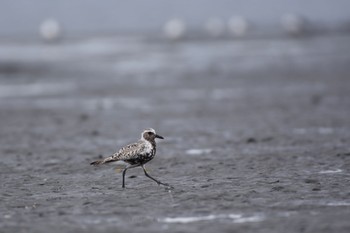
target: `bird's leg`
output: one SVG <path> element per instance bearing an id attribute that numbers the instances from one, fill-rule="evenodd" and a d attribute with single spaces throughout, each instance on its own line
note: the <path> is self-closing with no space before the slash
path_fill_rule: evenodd
<path id="1" fill-rule="evenodd" d="M 146 170 L 143 164 L 142 167 L 145 174 L 145 176 L 151 179 L 156 182 L 157 182 L 158 185 L 163 185 L 167 187 L 171 187 L 169 184 L 163 183 L 149 175 Z"/>
<path id="2" fill-rule="evenodd" d="M 138 164 L 136 165 L 129 165 L 131 164 L 127 165 L 123 171 L 122 176 L 123 180 L 122 181 L 122 188 L 125 188 L 125 176 L 126 172 L 129 168 L 133 168 L 139 166 Z"/>
<path id="3" fill-rule="evenodd" d="M 122 176 L 122 188 L 125 188 L 125 175 L 128 168 L 127 166 L 123 171 Z"/>

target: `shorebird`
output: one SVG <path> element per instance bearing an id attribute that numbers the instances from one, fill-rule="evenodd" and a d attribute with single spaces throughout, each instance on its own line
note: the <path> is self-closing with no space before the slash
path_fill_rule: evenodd
<path id="1" fill-rule="evenodd" d="M 141 166 L 144 172 L 145 176 L 155 181 L 159 185 L 163 185 L 168 187 L 172 187 L 167 184 L 159 181 L 148 174 L 145 168 L 145 164 L 154 158 L 156 151 L 156 143 L 155 138 L 164 139 L 163 137 L 157 134 L 154 129 L 150 128 L 144 130 L 141 134 L 141 139 L 134 143 L 128 145 L 122 148 L 117 152 L 110 156 L 101 160 L 98 160 L 91 163 L 90 164 L 95 166 L 108 163 L 121 161 L 127 163 L 127 165 L 122 173 L 122 188 L 125 188 L 125 174 L 128 169 Z"/>

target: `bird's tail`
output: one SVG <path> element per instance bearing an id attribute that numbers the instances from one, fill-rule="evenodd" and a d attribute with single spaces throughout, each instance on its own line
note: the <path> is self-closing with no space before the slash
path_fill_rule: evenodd
<path id="1" fill-rule="evenodd" d="M 90 163 L 90 165 L 92 165 L 96 166 L 100 165 L 104 163 L 104 160 L 97 160 Z"/>
<path id="2" fill-rule="evenodd" d="M 101 160 L 97 160 L 93 162 L 90 163 L 90 165 L 92 165 L 96 166 L 101 165 L 107 163 L 118 161 L 115 157 L 115 156 L 112 155 L 112 156 L 106 158 Z"/>

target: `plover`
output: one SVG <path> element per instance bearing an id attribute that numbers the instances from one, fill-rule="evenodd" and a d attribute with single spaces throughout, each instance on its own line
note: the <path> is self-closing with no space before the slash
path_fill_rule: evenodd
<path id="1" fill-rule="evenodd" d="M 141 138 L 138 142 L 130 144 L 122 148 L 117 152 L 110 156 L 101 160 L 98 160 L 91 163 L 90 164 L 95 166 L 108 163 L 122 161 L 128 164 L 122 173 L 122 187 L 125 188 L 125 174 L 128 169 L 141 166 L 146 176 L 154 181 L 159 185 L 163 185 L 168 187 L 172 187 L 167 184 L 159 181 L 148 174 L 145 168 L 145 164 L 154 158 L 156 151 L 156 143 L 155 138 L 164 139 L 163 137 L 157 134 L 154 129 L 150 128 L 144 130 L 141 134 Z"/>

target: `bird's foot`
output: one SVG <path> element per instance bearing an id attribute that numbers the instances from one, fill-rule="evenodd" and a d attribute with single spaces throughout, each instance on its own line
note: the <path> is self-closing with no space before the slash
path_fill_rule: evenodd
<path id="1" fill-rule="evenodd" d="M 158 182 L 157 181 L 158 185 L 162 185 L 166 187 L 168 189 L 174 189 L 174 187 L 166 183 L 163 183 L 159 181 Z"/>

